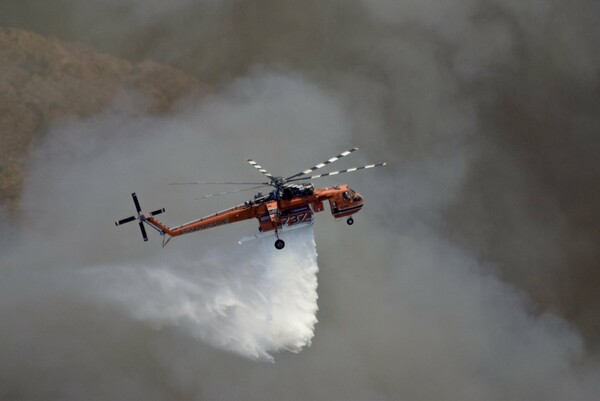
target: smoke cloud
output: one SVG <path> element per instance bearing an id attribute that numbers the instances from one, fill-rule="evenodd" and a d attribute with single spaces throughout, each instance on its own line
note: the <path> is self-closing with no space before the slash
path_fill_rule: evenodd
<path id="1" fill-rule="evenodd" d="M 165 118 L 134 118 L 115 113 L 55 125 L 39 144 L 22 202 L 24 215 L 16 230 L 2 235 L 2 322 L 12 322 L 1 334 L 2 395 L 7 399 L 56 398 L 205 399 L 596 399 L 600 393 L 597 360 L 598 316 L 598 179 L 598 77 L 599 5 L 591 1 L 557 2 L 456 0 L 442 4 L 421 1 L 213 2 L 61 2 L 64 7 L 51 7 L 34 0 L 20 3 L 41 11 L 38 18 L 20 4 L 1 17 L 4 24 L 23 26 L 67 39 L 83 40 L 109 52 L 133 59 L 152 58 L 176 65 L 215 87 L 214 95 L 202 102 L 190 101 Z M 253 253 L 279 257 L 270 244 L 236 246 L 237 239 L 255 229 L 254 221 L 176 240 L 164 250 L 142 245 L 134 226 L 108 227 L 132 211 L 128 194 L 136 190 L 144 208 L 166 207 L 165 223 L 176 224 L 223 208 L 223 199 L 194 202 L 200 190 L 166 188 L 168 181 L 194 179 L 257 179 L 243 159 L 251 155 L 276 174 L 292 174 L 356 144 L 363 152 L 339 167 L 388 160 L 389 168 L 318 182 L 324 186 L 346 181 L 367 199 L 352 228 L 320 215 L 314 229 L 319 255 L 319 323 L 314 326 L 316 257 L 309 233 L 300 235 L 290 254 L 295 260 L 279 262 Z M 241 306 L 233 319 L 220 320 L 219 306 L 234 302 Z M 273 261 L 266 267 L 257 262 L 238 270 L 240 254 Z M 258 364 L 239 355 L 265 359 L 283 349 L 299 350 L 303 352 L 275 354 L 275 364 Z M 277 300 L 294 313 L 277 320 Z"/>

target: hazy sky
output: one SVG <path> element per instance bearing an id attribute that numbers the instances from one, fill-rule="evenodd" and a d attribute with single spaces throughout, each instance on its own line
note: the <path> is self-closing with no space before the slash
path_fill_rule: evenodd
<path id="1" fill-rule="evenodd" d="M 199 77 L 216 91 L 206 99 L 183 102 L 172 114 L 160 117 L 126 117 L 108 112 L 84 120 L 60 122 L 49 128 L 37 147 L 22 203 L 24 215 L 18 227 L 2 234 L 1 289 L 0 393 L 4 399 L 392 399 L 596 399 L 600 395 L 597 351 L 600 328 L 598 202 L 600 165 L 598 69 L 599 5 L 592 1 L 395 1 L 170 1 L 62 1 L 51 4 L 41 1 L 3 2 L 0 23 L 88 44 L 131 60 L 152 59 L 169 63 Z M 145 209 L 167 208 L 163 221 L 175 225 L 247 199 L 243 196 L 194 201 L 204 188 L 173 189 L 164 184 L 175 179 L 257 179 L 243 159 L 252 156 L 274 173 L 291 174 L 356 145 L 362 150 L 340 163 L 340 168 L 387 160 L 389 167 L 321 181 L 317 184 L 350 183 L 368 202 L 351 228 L 321 213 L 315 227 L 317 262 L 310 232 L 302 234 L 283 258 L 269 244 L 237 246 L 237 239 L 255 230 L 255 221 L 175 240 L 163 251 L 156 235 L 145 245 L 133 225 L 115 229 L 111 222 L 133 212 L 129 193 L 136 190 Z M 283 350 L 312 343 L 297 354 Z M 105 132 L 119 133 L 116 140 L 104 141 Z"/>

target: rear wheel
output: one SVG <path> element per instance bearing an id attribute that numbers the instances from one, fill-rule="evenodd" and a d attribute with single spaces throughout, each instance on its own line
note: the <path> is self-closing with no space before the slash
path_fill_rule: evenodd
<path id="1" fill-rule="evenodd" d="M 274 244 L 276 249 L 280 250 L 284 248 L 285 246 L 285 242 L 283 240 L 279 239 L 277 239 Z"/>
<path id="2" fill-rule="evenodd" d="M 350 225 L 354 224 L 354 221 L 352 217 L 349 217 L 347 220 L 347 224 Z"/>

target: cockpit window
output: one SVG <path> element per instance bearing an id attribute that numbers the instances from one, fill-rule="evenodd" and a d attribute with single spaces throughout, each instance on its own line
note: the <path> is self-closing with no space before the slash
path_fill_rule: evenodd
<path id="1" fill-rule="evenodd" d="M 350 201 L 354 202 L 358 202 L 362 201 L 362 198 L 355 192 L 351 189 L 347 188 L 349 189 L 343 193 L 343 196 L 344 200 L 350 202 Z"/>

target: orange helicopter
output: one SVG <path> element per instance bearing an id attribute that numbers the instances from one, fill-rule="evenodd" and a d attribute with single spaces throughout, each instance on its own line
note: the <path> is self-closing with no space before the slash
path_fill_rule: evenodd
<path id="1" fill-rule="evenodd" d="M 272 235 L 276 236 L 275 247 L 279 250 L 284 249 L 285 243 L 280 237 L 281 233 L 313 224 L 315 213 L 323 211 L 325 201 L 329 202 L 332 215 L 337 219 L 347 217 L 346 224 L 351 225 L 355 222 L 351 216 L 362 209 L 364 202 L 363 197 L 345 185 L 315 189 L 311 183 L 303 181 L 387 165 L 387 163 L 379 163 L 316 175 L 307 176 L 312 172 L 338 160 L 359 149 L 355 147 L 310 168 L 286 178 L 274 176 L 251 159 L 247 159 L 248 163 L 268 178 L 269 182 L 188 182 L 170 183 L 174 185 L 201 184 L 219 184 L 258 185 L 253 187 L 203 196 L 202 198 L 256 189 L 269 186 L 274 188 L 267 196 L 258 191 L 253 199 L 223 211 L 171 228 L 158 221 L 154 216 L 164 212 L 164 207 L 146 214 L 142 213 L 136 193 L 131 193 L 137 214 L 115 222 L 117 226 L 137 220 L 144 240 L 148 240 L 144 223 L 156 230 L 163 238 L 163 248 L 171 238 L 249 219 L 255 218 L 259 221 L 258 234 L 243 238 L 239 243 Z"/>

